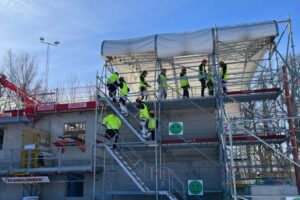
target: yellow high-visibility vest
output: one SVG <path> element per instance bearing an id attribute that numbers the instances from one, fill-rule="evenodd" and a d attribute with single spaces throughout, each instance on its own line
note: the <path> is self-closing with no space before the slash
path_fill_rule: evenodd
<path id="1" fill-rule="evenodd" d="M 159 87 L 165 89 L 167 89 L 168 85 L 167 84 L 167 76 L 164 74 L 160 74 L 159 77 Z"/>
<path id="2" fill-rule="evenodd" d="M 128 94 L 128 87 L 126 82 L 122 82 L 123 86 L 120 90 L 119 93 L 119 95 L 127 96 Z"/>
<path id="3" fill-rule="evenodd" d="M 145 79 L 147 78 L 142 74 L 140 77 L 140 83 L 139 88 L 147 88 L 147 84 Z M 142 75 L 144 77 L 144 81 L 142 81 Z"/>
<path id="4" fill-rule="evenodd" d="M 225 73 L 224 79 L 227 80 L 229 79 L 228 68 L 227 66 Z M 223 69 L 221 69 L 221 78 L 223 75 Z"/>
<path id="5" fill-rule="evenodd" d="M 119 78 L 119 75 L 115 73 L 111 74 L 112 75 L 108 78 L 107 83 L 107 84 L 111 84 L 117 82 Z"/>
<path id="6" fill-rule="evenodd" d="M 183 77 L 182 75 L 180 78 L 180 86 L 183 87 L 188 86 L 189 85 L 188 78 L 185 73 Z"/>
<path id="7" fill-rule="evenodd" d="M 108 115 L 102 120 L 102 124 L 106 125 L 107 129 L 116 129 L 118 130 L 120 128 L 121 124 L 121 120 L 114 114 L 110 114 Z"/>
<path id="8" fill-rule="evenodd" d="M 146 104 L 142 103 L 144 106 L 144 108 L 142 109 L 140 109 L 140 119 L 149 119 L 149 115 L 148 108 Z"/>
<path id="9" fill-rule="evenodd" d="M 156 119 L 154 116 L 153 118 L 151 117 L 149 118 L 148 127 L 150 129 L 155 129 L 156 127 Z"/>
<path id="10" fill-rule="evenodd" d="M 213 82 L 214 81 L 214 77 L 212 71 L 208 71 L 207 75 L 207 79 L 208 81 L 212 81 Z"/>

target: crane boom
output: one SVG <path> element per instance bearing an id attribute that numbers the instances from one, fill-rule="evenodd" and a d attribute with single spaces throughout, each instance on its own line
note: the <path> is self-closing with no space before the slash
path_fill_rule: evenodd
<path id="1" fill-rule="evenodd" d="M 0 83 L 5 87 L 14 92 L 20 97 L 21 97 L 22 102 L 24 102 L 26 106 L 33 106 L 40 102 L 38 101 L 34 98 L 30 97 L 30 95 L 23 89 L 18 87 L 12 83 L 7 80 L 5 75 L 4 74 L 0 74 Z"/>

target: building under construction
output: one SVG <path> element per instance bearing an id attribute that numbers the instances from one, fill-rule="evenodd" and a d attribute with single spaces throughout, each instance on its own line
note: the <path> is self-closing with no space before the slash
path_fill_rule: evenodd
<path id="1" fill-rule="evenodd" d="M 15 98 L 2 97 L 0 120 L 0 171 L 2 179 L 0 183 L 0 200 L 33 199 L 88 199 L 110 200 L 153 199 L 187 200 L 198 199 L 212 200 L 245 199 L 284 199 L 291 196 L 297 196 L 300 186 L 297 139 L 299 122 L 299 67 L 295 63 L 295 57 L 291 20 L 270 21 L 248 24 L 210 28 L 189 32 L 170 34 L 159 34 L 131 39 L 102 41 L 101 54 L 105 62 L 95 79 L 96 87 L 57 89 L 40 96 L 32 96 L 9 81 L 9 77 L 0 76 L 1 90 L 11 95 Z M 150 86 L 145 103 L 155 112 L 158 123 L 155 140 L 148 140 L 142 137 L 139 122 L 139 111 L 135 105 L 135 100 L 139 95 L 140 74 L 144 69 L 148 71 L 147 81 Z M 126 117 L 109 96 L 106 84 L 109 76 L 116 71 L 125 79 L 130 89 L 126 106 L 130 114 Z M 116 114 L 122 121 L 117 148 L 113 150 L 111 141 L 105 138 L 105 129 L 101 124 L 102 119 L 110 113 Z M 213 74 L 214 95 L 201 96 L 201 87 L 199 79 L 199 65 L 203 59 L 207 60 Z M 163 68 L 167 68 L 167 99 L 159 98 L 157 78 Z M 190 98 L 184 98 L 179 77 L 182 67 L 186 68 L 189 81 Z M 226 84 L 228 91 L 224 94 L 219 61 L 223 61 L 228 65 L 229 78 Z"/>

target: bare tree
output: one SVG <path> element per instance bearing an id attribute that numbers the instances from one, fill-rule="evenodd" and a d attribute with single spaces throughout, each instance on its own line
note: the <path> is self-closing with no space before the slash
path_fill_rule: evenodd
<path id="1" fill-rule="evenodd" d="M 5 55 L 3 59 L 3 67 L 0 71 L 6 75 L 8 80 L 17 86 L 23 89 L 34 97 L 41 90 L 42 86 L 41 87 L 42 79 L 38 77 L 38 61 L 36 57 L 24 51 L 15 54 L 12 50 L 8 50 Z M 20 104 L 19 97 L 12 92 L 6 89 L 5 91 L 3 88 L 1 95 L 2 99 L 6 99 L 1 101 L 5 106 L 1 106 L 2 109 L 7 109 L 18 108 Z"/>
<path id="2" fill-rule="evenodd" d="M 10 81 L 19 87 L 30 93 L 36 93 L 41 90 L 42 87 L 41 82 L 42 84 L 42 79 L 38 77 L 38 62 L 36 57 L 31 55 L 27 52 L 23 51 L 19 53 L 15 54 L 10 50 L 9 49 L 4 57 L 4 68 L 5 66 L 4 72 L 7 76 Z"/>

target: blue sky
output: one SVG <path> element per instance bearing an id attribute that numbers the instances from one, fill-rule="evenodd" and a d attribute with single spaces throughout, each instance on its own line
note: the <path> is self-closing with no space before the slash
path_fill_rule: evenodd
<path id="1" fill-rule="evenodd" d="M 11 49 L 16 52 L 23 50 L 38 56 L 40 72 L 43 73 L 45 68 L 46 46 L 39 42 L 39 37 L 44 36 L 46 40 L 51 42 L 57 40 L 61 42 L 60 46 L 51 48 L 49 79 L 49 85 L 53 87 L 58 83 L 66 82 L 72 73 L 77 75 L 81 84 L 89 84 L 94 82 L 96 71 L 101 68 L 103 63 L 100 53 L 101 41 L 108 39 L 120 39 L 143 36 L 158 33 L 164 33 L 190 31 L 214 26 L 229 25 L 269 20 L 286 20 L 289 14 L 293 21 L 294 38 L 297 52 L 300 52 L 300 0 L 294 0 L 180 0 L 47 0 L 0 0 L 0 22 L 1 26 L 0 33 L 0 60 L 7 50 Z"/>

